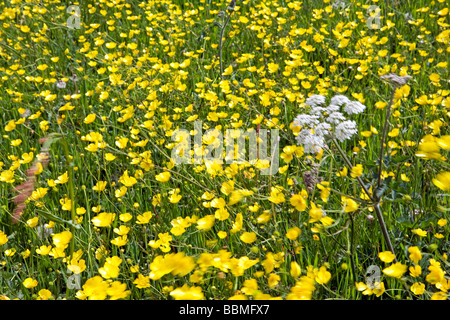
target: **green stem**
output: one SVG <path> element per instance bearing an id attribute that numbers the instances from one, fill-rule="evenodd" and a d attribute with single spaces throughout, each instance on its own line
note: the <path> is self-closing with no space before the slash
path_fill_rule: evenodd
<path id="1" fill-rule="evenodd" d="M 395 253 L 389 236 L 383 216 L 379 203 L 379 199 L 377 199 L 369 193 L 367 188 L 360 177 L 355 177 L 369 198 L 374 204 L 374 207 L 381 230 L 387 246 L 390 251 L 395 255 Z M 353 166 L 351 162 L 346 155 L 338 143 L 335 138 L 332 139 L 338 150 L 344 159 L 344 160 L 351 170 Z"/>
<path id="2" fill-rule="evenodd" d="M 390 238 L 388 234 L 387 228 L 385 224 L 382 212 L 380 206 L 379 202 L 375 204 L 374 208 L 377 215 L 378 221 L 380 225 L 380 227 L 386 242 L 386 244 L 389 250 L 395 255 L 394 249 L 390 240 Z M 397 262 L 397 260 L 398 259 L 394 258 L 395 262 Z"/>
<path id="3" fill-rule="evenodd" d="M 69 191 L 69 195 L 71 202 L 71 216 L 72 224 L 76 223 L 75 202 L 74 190 L 73 171 L 73 165 L 69 151 L 68 145 L 66 140 L 61 136 L 59 141 L 63 149 L 66 160 L 66 164 L 68 172 L 69 178 L 68 185 Z M 70 251 L 69 264 L 72 259 L 75 247 L 75 229 L 73 225 L 69 227 L 72 235 L 70 245 Z M 68 298 L 70 291 L 69 286 L 66 289 L 66 298 Z"/>
<path id="4" fill-rule="evenodd" d="M 72 223 L 76 223 L 75 201 L 74 191 L 73 170 L 73 165 L 69 151 L 68 145 L 65 139 L 63 137 L 59 140 L 63 148 L 66 159 L 66 165 L 68 170 L 69 180 L 68 182 L 69 194 L 71 202 L 71 217 Z M 70 259 L 72 259 L 73 253 L 74 252 L 75 240 L 74 234 L 75 228 L 71 225 L 71 230 L 72 236 L 70 248 Z"/>
<path id="5" fill-rule="evenodd" d="M 379 160 L 379 169 L 377 177 L 377 189 L 379 188 L 381 184 L 382 164 L 383 160 L 384 148 L 386 138 L 389 125 L 389 121 L 391 113 L 395 92 L 395 87 L 392 93 L 391 98 L 388 107 L 387 111 L 384 125 L 383 130 Z"/>
<path id="6" fill-rule="evenodd" d="M 334 137 L 332 140 L 337 147 L 339 152 L 343 158 L 350 170 L 352 170 L 353 166 L 351 162 L 346 155 Z M 356 179 L 372 202 L 375 202 L 375 200 L 372 196 L 360 177 L 356 177 Z"/>
<path id="7" fill-rule="evenodd" d="M 230 20 L 233 13 L 234 13 L 234 9 L 230 14 L 228 14 L 227 18 L 222 27 L 221 30 L 219 42 L 219 56 L 220 70 L 220 74 L 222 78 L 223 76 L 223 62 L 222 55 L 223 39 L 224 33 L 227 25 Z"/>
<path id="8" fill-rule="evenodd" d="M 351 269 L 353 278 L 353 282 L 356 283 L 357 281 L 355 269 L 354 250 L 354 223 L 353 218 L 351 214 L 349 214 L 351 230 L 350 239 L 350 253 Z"/>

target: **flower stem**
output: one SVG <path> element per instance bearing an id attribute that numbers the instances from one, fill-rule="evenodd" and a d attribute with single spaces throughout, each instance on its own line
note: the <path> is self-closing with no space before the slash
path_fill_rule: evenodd
<path id="1" fill-rule="evenodd" d="M 395 253 L 389 236 L 383 216 L 379 202 L 379 200 L 370 194 L 367 188 L 360 177 L 356 177 L 356 179 L 363 189 L 366 194 L 373 203 L 374 207 L 381 230 L 387 246 L 390 251 L 395 255 Z M 339 152 L 350 169 L 350 171 L 353 167 L 351 162 L 346 155 L 334 137 L 333 141 L 337 148 Z"/>
<path id="2" fill-rule="evenodd" d="M 72 224 L 70 228 L 72 236 L 70 244 L 70 248 L 69 265 L 72 260 L 75 246 L 75 239 L 74 232 L 75 234 L 75 229 L 73 225 L 76 221 L 75 206 L 74 186 L 73 175 L 73 165 L 69 151 L 68 145 L 66 140 L 65 140 L 62 135 L 58 141 L 59 141 L 63 149 L 66 160 L 66 164 L 68 172 L 69 180 L 68 182 L 69 194 L 71 202 L 71 216 Z M 66 298 L 68 298 L 70 291 L 69 286 L 66 286 Z"/>
<path id="3" fill-rule="evenodd" d="M 223 42 L 223 38 L 226 27 L 230 20 L 233 13 L 234 13 L 234 9 L 231 13 L 227 14 L 227 18 L 221 28 L 219 43 L 219 56 L 220 70 L 220 74 L 223 79 L 223 63 L 222 54 Z"/>
<path id="4" fill-rule="evenodd" d="M 395 86 L 392 92 L 391 97 L 386 114 L 385 123 L 384 122 L 383 132 L 382 136 L 380 153 L 379 158 L 379 168 L 377 178 L 377 183 L 376 188 L 378 189 L 379 188 L 381 184 L 382 164 L 383 160 L 384 148 L 386 138 L 389 125 L 389 121 L 391 113 L 395 92 Z"/>
<path id="5" fill-rule="evenodd" d="M 74 190 L 73 171 L 73 165 L 69 151 L 68 145 L 66 141 L 62 136 L 59 140 L 63 148 L 66 159 L 66 164 L 68 171 L 69 180 L 68 182 L 69 194 L 71 202 L 71 217 L 72 223 L 76 223 L 75 202 Z M 72 236 L 70 250 L 70 259 L 72 259 L 74 248 L 75 243 L 73 233 L 74 235 L 74 231 L 75 227 L 71 226 L 71 230 Z"/>
<path id="6" fill-rule="evenodd" d="M 332 138 L 333 142 L 337 147 L 339 152 L 342 156 L 343 158 L 350 170 L 354 167 L 353 166 L 351 162 L 346 155 L 335 138 Z M 375 202 L 369 191 L 363 182 L 360 177 L 356 177 L 356 179 L 372 202 Z"/>

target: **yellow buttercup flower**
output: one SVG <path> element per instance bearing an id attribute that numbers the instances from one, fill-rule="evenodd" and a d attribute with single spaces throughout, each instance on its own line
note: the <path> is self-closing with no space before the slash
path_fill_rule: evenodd
<path id="1" fill-rule="evenodd" d="M 94 276 L 93 278 L 88 279 L 82 287 L 83 288 L 82 292 L 84 296 L 90 300 L 105 300 L 107 297 L 108 282 L 105 281 L 102 277 L 98 276 Z"/>
<path id="2" fill-rule="evenodd" d="M 37 286 L 38 285 L 38 281 L 34 279 L 30 278 L 26 278 L 23 282 L 24 287 L 28 289 L 31 289 Z"/>
<path id="3" fill-rule="evenodd" d="M 324 215 L 323 211 L 312 202 L 311 203 L 311 208 L 309 211 L 310 218 L 309 222 L 312 223 L 320 220 Z"/>
<path id="4" fill-rule="evenodd" d="M 94 114 L 88 114 L 90 115 L 86 116 L 83 122 L 86 124 L 89 124 L 95 121 L 96 117 L 96 115 Z"/>
<path id="5" fill-rule="evenodd" d="M 223 73 L 224 76 L 229 75 L 233 73 L 233 66 L 230 65 L 230 66 L 225 69 Z"/>
<path id="6" fill-rule="evenodd" d="M 295 282 L 295 286 L 291 287 L 290 291 L 286 298 L 288 300 L 311 300 L 313 291 L 315 290 L 315 283 L 314 279 L 306 276 L 302 276 L 299 281 Z"/>
<path id="7" fill-rule="evenodd" d="M 444 278 L 445 273 L 441 268 L 439 262 L 437 262 L 433 259 L 431 259 L 430 262 L 430 266 L 428 267 L 429 273 L 426 277 L 426 281 L 431 284 L 434 285 L 440 282 L 445 279 Z"/>
<path id="8" fill-rule="evenodd" d="M 381 261 L 388 263 L 392 262 L 395 258 L 395 255 L 390 251 L 383 251 L 385 252 L 380 252 L 378 255 Z"/>
<path id="9" fill-rule="evenodd" d="M 15 182 L 14 175 L 14 171 L 9 170 L 5 170 L 0 173 L 0 181 L 8 183 L 13 183 Z"/>
<path id="10" fill-rule="evenodd" d="M 339 177 L 343 177 L 347 176 L 348 171 L 347 167 L 343 167 L 343 169 L 337 173 L 335 174 Z"/>
<path id="11" fill-rule="evenodd" d="M 240 190 L 233 190 L 231 193 L 229 200 L 228 205 L 231 205 L 230 206 L 240 202 L 243 198 L 244 197 L 244 193 Z"/>
<path id="12" fill-rule="evenodd" d="M 176 189 L 169 192 L 171 194 L 169 198 L 169 202 L 173 203 L 177 203 L 181 200 L 182 196 L 183 195 L 179 194 L 180 190 L 178 189 Z"/>
<path id="13" fill-rule="evenodd" d="M 67 231 L 63 231 L 63 232 L 55 234 L 52 234 L 53 242 L 56 248 L 61 248 L 63 249 L 67 247 L 73 236 L 71 232 Z"/>
<path id="14" fill-rule="evenodd" d="M 52 248 L 52 246 L 51 245 L 47 246 L 43 245 L 44 246 L 40 246 L 37 250 L 36 248 L 36 253 L 38 253 L 40 255 L 48 255 L 50 252 Z"/>
<path id="15" fill-rule="evenodd" d="M 93 190 L 99 192 L 103 191 L 106 187 L 107 183 L 106 181 L 98 181 L 96 185 L 92 188 Z"/>
<path id="16" fill-rule="evenodd" d="M 52 295 L 51 291 L 50 291 L 46 289 L 41 289 L 38 293 L 39 296 L 38 296 L 37 300 L 49 300 Z"/>
<path id="17" fill-rule="evenodd" d="M 16 127 L 16 122 L 14 120 L 10 120 L 4 128 L 5 131 L 8 132 L 13 131 Z"/>
<path id="18" fill-rule="evenodd" d="M 145 224 L 149 223 L 150 220 L 153 216 L 152 212 L 148 211 L 142 214 L 137 216 L 136 219 L 137 220 L 136 223 L 139 224 Z"/>
<path id="19" fill-rule="evenodd" d="M 407 271 L 407 266 L 402 264 L 399 262 L 396 263 L 387 268 L 383 269 L 383 273 L 390 277 L 401 278 L 406 271 Z"/>
<path id="20" fill-rule="evenodd" d="M 229 195 L 234 189 L 234 181 L 227 181 L 223 183 L 222 184 L 221 189 L 220 189 L 222 193 L 226 194 L 224 195 Z"/>
<path id="21" fill-rule="evenodd" d="M 416 295 L 420 295 L 424 293 L 425 291 L 425 284 L 418 282 L 419 283 L 414 283 L 410 288 L 411 292 L 412 292 Z"/>
<path id="22" fill-rule="evenodd" d="M 132 176 L 129 176 L 128 174 L 128 170 L 125 170 L 125 171 L 121 177 L 119 178 L 119 182 L 121 182 L 124 186 L 129 187 L 130 187 L 137 183 L 137 179 Z"/>
<path id="23" fill-rule="evenodd" d="M 107 227 L 111 225 L 114 220 L 116 216 L 116 214 L 115 213 L 111 213 L 103 212 L 98 215 L 94 217 L 91 221 L 95 227 Z"/>
<path id="24" fill-rule="evenodd" d="M 290 199 L 290 204 L 295 207 L 295 209 L 299 211 L 303 211 L 306 209 L 307 205 L 306 198 L 307 198 L 307 194 L 305 190 L 302 190 L 302 192 L 298 194 L 294 194 Z"/>
<path id="25" fill-rule="evenodd" d="M 408 248 L 408 252 L 410 253 L 409 258 L 416 264 L 422 259 L 422 255 L 419 248 L 417 246 L 413 246 Z"/>
<path id="26" fill-rule="evenodd" d="M 111 243 L 116 246 L 119 247 L 126 245 L 128 242 L 128 236 L 126 235 L 121 235 L 123 236 L 119 236 L 111 240 L 110 243 Z"/>
<path id="27" fill-rule="evenodd" d="M 244 232 L 240 237 L 241 240 L 246 243 L 249 244 L 254 243 L 252 242 L 256 241 L 257 236 L 256 235 L 254 232 Z"/>
<path id="28" fill-rule="evenodd" d="M 154 178 L 158 181 L 161 182 L 165 182 L 169 181 L 169 180 L 171 176 L 170 172 L 163 172 L 159 174 Z"/>
<path id="29" fill-rule="evenodd" d="M 350 198 L 344 197 L 343 195 L 342 199 L 342 203 L 344 207 L 344 212 L 349 213 L 349 212 L 353 212 L 357 210 L 359 206 L 358 206 L 357 202 Z"/>
<path id="30" fill-rule="evenodd" d="M 355 178 L 361 176 L 363 172 L 363 166 L 360 164 L 358 164 L 352 168 L 351 173 L 351 177 Z"/>
<path id="31" fill-rule="evenodd" d="M 143 276 L 141 273 L 140 275 L 139 273 L 138 278 L 132 283 L 136 285 L 136 287 L 142 289 L 142 288 L 146 288 L 150 287 L 149 277 L 147 276 Z"/>
<path id="32" fill-rule="evenodd" d="M 293 261 L 292 261 L 290 265 L 290 275 L 295 278 L 298 278 L 300 276 L 301 272 L 301 268 L 300 266 L 297 262 Z"/>
<path id="33" fill-rule="evenodd" d="M 177 288 L 170 292 L 170 295 L 176 299 L 174 300 L 202 300 L 204 299 L 204 295 L 201 287 L 195 287 L 197 286 L 190 287 L 186 284 L 181 287 Z"/>
<path id="34" fill-rule="evenodd" d="M 282 191 L 282 188 L 280 187 L 272 187 L 270 196 L 268 200 L 271 202 L 276 203 L 276 204 L 283 203 L 285 200 L 284 194 L 280 191 Z"/>
<path id="35" fill-rule="evenodd" d="M 268 278 L 268 287 L 272 289 L 272 288 L 276 287 L 281 279 L 282 278 L 278 275 L 274 273 L 271 273 Z"/>
<path id="36" fill-rule="evenodd" d="M 320 284 L 324 284 L 328 283 L 331 278 L 331 273 L 328 271 L 327 271 L 326 267 L 322 266 L 323 267 L 320 267 L 315 277 L 315 281 Z"/>
<path id="37" fill-rule="evenodd" d="M 127 290 L 127 285 L 118 281 L 113 281 L 107 289 L 106 291 L 109 296 L 110 296 L 110 300 L 114 300 L 123 299 L 127 297 L 127 296 L 131 294 L 131 291 Z"/>
<path id="38" fill-rule="evenodd" d="M 296 240 L 301 233 L 301 230 L 297 227 L 293 227 L 287 230 L 286 237 L 291 240 Z"/>
<path id="39" fill-rule="evenodd" d="M 101 276 L 105 279 L 115 278 L 119 276 L 119 271 L 120 273 L 119 265 L 123 262 L 121 261 L 123 260 L 116 256 L 112 256 L 114 257 L 107 258 L 105 263 L 103 267 L 98 270 Z"/>
<path id="40" fill-rule="evenodd" d="M 231 233 L 235 233 L 240 232 L 243 226 L 243 215 L 241 213 L 237 213 L 236 216 L 235 220 L 230 231 Z"/>
<path id="41" fill-rule="evenodd" d="M 215 218 L 219 220 L 219 221 L 223 221 L 229 218 L 229 213 L 227 209 L 225 208 L 219 208 L 219 209 L 215 211 Z"/>
<path id="42" fill-rule="evenodd" d="M 437 175 L 436 178 L 432 179 L 433 184 L 439 188 L 440 189 L 445 191 L 449 191 L 450 189 L 450 172 L 442 172 Z"/>
<path id="43" fill-rule="evenodd" d="M 417 265 L 409 267 L 410 274 L 412 277 L 416 277 L 420 276 L 422 272 L 422 267 L 421 269 L 420 265 Z"/>
<path id="44" fill-rule="evenodd" d="M 57 184 L 64 184 L 68 182 L 69 180 L 68 173 L 67 171 L 62 174 L 63 175 L 58 176 L 58 177 L 54 182 Z"/>
<path id="45" fill-rule="evenodd" d="M 427 231 L 420 229 L 422 228 L 419 228 L 411 230 L 411 231 L 421 237 L 426 237 L 428 233 Z"/>
<path id="46" fill-rule="evenodd" d="M 205 231 L 209 230 L 214 225 L 215 219 L 214 215 L 208 215 L 198 220 L 197 221 L 197 229 Z"/>
<path id="47" fill-rule="evenodd" d="M 39 218 L 37 217 L 33 217 L 35 218 L 32 218 L 28 220 L 26 221 L 28 222 L 26 222 L 29 227 L 32 228 L 36 226 L 37 226 Z"/>
<path id="48" fill-rule="evenodd" d="M 8 238 L 6 234 L 4 232 L 0 230 L 0 245 L 3 245 L 8 242 Z"/>
<path id="49" fill-rule="evenodd" d="M 64 199 L 60 199 L 60 203 L 62 207 L 62 210 L 66 211 L 70 211 L 72 207 L 72 202 L 71 200 L 67 198 L 62 198 Z"/>

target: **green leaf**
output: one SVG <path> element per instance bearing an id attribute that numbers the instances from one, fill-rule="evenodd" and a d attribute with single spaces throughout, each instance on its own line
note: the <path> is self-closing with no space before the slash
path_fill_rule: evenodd
<path id="1" fill-rule="evenodd" d="M 388 188 L 388 185 L 384 183 L 380 186 L 381 187 L 376 188 L 374 194 L 377 199 L 381 199 L 381 198 Z"/>
<path id="2" fill-rule="evenodd" d="M 409 216 L 403 216 L 397 219 L 398 224 L 399 223 L 403 226 L 408 227 L 406 228 L 411 228 L 413 227 L 413 223 L 410 218 Z"/>
<path id="3" fill-rule="evenodd" d="M 11 240 L 15 238 L 16 232 L 14 232 L 8 236 L 7 237 L 8 240 Z"/>
<path id="4" fill-rule="evenodd" d="M 80 225 L 76 224 L 75 225 L 72 221 L 66 220 L 65 220 L 57 216 L 45 211 L 39 210 L 38 212 L 44 217 L 52 221 L 60 223 L 66 224 L 77 229 L 80 229 Z"/>
<path id="5" fill-rule="evenodd" d="M 398 156 L 394 158 L 393 157 L 392 162 L 397 163 L 402 163 L 407 162 L 405 161 L 411 157 L 409 156 Z"/>

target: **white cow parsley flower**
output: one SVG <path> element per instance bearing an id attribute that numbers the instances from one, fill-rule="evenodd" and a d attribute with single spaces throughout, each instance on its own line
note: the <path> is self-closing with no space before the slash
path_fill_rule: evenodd
<path id="1" fill-rule="evenodd" d="M 348 120 L 343 122 L 342 122 L 336 126 L 335 135 L 335 136 L 338 140 L 342 142 L 348 139 L 353 135 L 357 133 L 356 124 L 356 122 L 352 120 Z"/>
<path id="2" fill-rule="evenodd" d="M 325 142 L 324 137 L 319 135 L 314 134 L 310 134 L 306 136 L 302 142 L 305 154 L 306 153 L 315 154 L 315 153 L 319 153 L 325 146 Z"/>
<path id="3" fill-rule="evenodd" d="M 326 120 L 328 122 L 332 124 L 339 124 L 341 122 L 346 120 L 345 116 L 340 112 L 336 111 L 336 112 L 331 113 Z"/>
<path id="4" fill-rule="evenodd" d="M 303 145 L 304 153 L 316 154 L 326 147 L 326 137 L 333 137 L 342 142 L 351 138 L 357 131 L 357 125 L 355 121 L 347 119 L 343 112 L 348 115 L 358 114 L 364 111 L 366 107 L 358 101 L 352 101 L 342 95 L 337 95 L 332 98 L 328 106 L 324 106 L 325 102 L 325 97 L 321 95 L 313 95 L 306 99 L 305 104 L 311 108 L 305 109 L 308 113 L 298 115 L 294 120 L 294 125 L 302 127 L 296 138 L 299 145 Z"/>
<path id="5" fill-rule="evenodd" d="M 302 126 L 309 125 L 307 126 L 315 125 L 319 123 L 319 116 L 315 115 L 301 114 L 294 119 L 294 125 L 304 127 Z"/>
<path id="6" fill-rule="evenodd" d="M 330 124 L 326 122 L 321 122 L 323 123 L 319 123 L 314 129 L 315 133 L 318 135 L 325 136 L 331 133 L 332 128 Z"/>
<path id="7" fill-rule="evenodd" d="M 350 99 L 343 95 L 337 95 L 333 97 L 332 98 L 330 101 L 330 105 L 335 105 L 340 107 L 341 106 L 346 104 L 350 102 Z"/>
<path id="8" fill-rule="evenodd" d="M 325 112 L 328 114 L 330 114 L 334 112 L 336 112 L 340 110 L 340 106 L 339 105 L 335 105 L 331 104 L 329 106 L 325 108 Z"/>
<path id="9" fill-rule="evenodd" d="M 311 107 L 316 107 L 324 104 L 326 99 L 325 96 L 321 95 L 312 95 L 306 99 L 305 104 Z"/>
<path id="10" fill-rule="evenodd" d="M 312 107 L 311 110 L 311 114 L 318 116 L 324 115 L 322 114 L 327 111 L 327 109 L 323 107 L 318 107 L 318 106 L 316 107 Z"/>
<path id="11" fill-rule="evenodd" d="M 349 115 L 362 113 L 365 109 L 366 108 L 363 104 L 358 101 L 350 101 L 345 105 L 344 110 Z"/>

